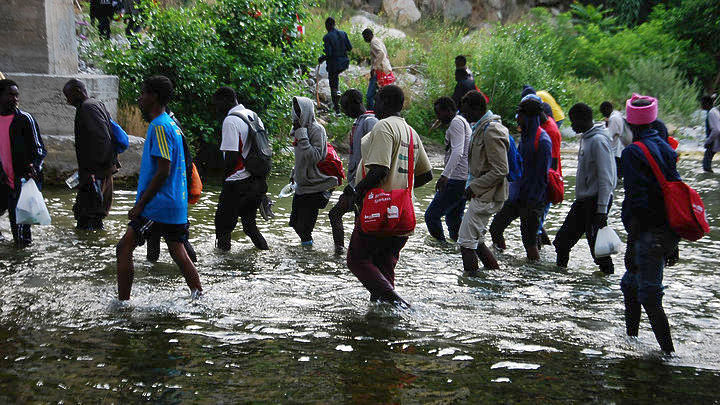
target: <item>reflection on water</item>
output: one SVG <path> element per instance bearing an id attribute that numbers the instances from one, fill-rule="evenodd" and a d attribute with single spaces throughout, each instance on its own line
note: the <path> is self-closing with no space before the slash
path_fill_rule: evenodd
<path id="1" fill-rule="evenodd" d="M 716 402 L 720 368 L 720 281 L 716 274 L 720 217 L 720 177 L 702 174 L 699 160 L 685 159 L 678 165 L 686 180 L 700 191 L 708 209 L 712 237 L 681 245 L 682 263 L 666 272 L 666 307 L 679 353 L 671 358 L 661 357 L 645 317 L 638 340 L 624 338 L 622 295 L 619 288 L 623 258 L 615 256 L 616 274 L 606 278 L 595 271 L 586 243 L 582 240 L 573 251 L 568 271 L 554 268 L 554 252 L 545 247 L 540 265 L 526 264 L 517 222 L 506 232 L 509 248 L 499 256 L 502 269 L 483 272 L 480 278 L 464 278 L 458 248 L 431 240 L 422 222 L 404 250 L 397 269 L 397 289 L 414 307 L 408 311 L 369 304 L 369 295 L 346 268 L 344 258 L 334 256 L 327 208 L 320 217 L 312 250 L 300 247 L 298 238 L 288 226 L 290 199 L 276 201 L 274 221 L 258 223 L 273 250 L 258 252 L 240 230 L 236 231 L 232 251 L 226 254 L 214 250 L 213 217 L 220 189 L 210 186 L 199 204 L 191 208 L 191 239 L 199 254 L 198 268 L 207 295 L 192 302 L 181 276 L 165 250 L 155 266 L 144 261 L 145 247 L 136 250 L 136 273 L 132 299 L 127 305 L 116 301 L 114 245 L 126 228 L 126 213 L 133 203 L 134 191 L 119 191 L 105 231 L 90 234 L 73 230 L 71 207 L 74 197 L 68 189 L 48 189 L 46 194 L 54 225 L 34 228 L 35 245 L 17 252 L 6 242 L 0 244 L 0 275 L 4 283 L 0 297 L 0 402 L 56 401 L 75 402 L 113 402 L 147 400 L 158 402 L 322 402 L 395 403 L 521 401 L 620 401 L 638 398 L 660 398 L 667 401 Z M 570 206 L 566 203 L 552 209 L 546 227 L 553 236 Z M 424 211 L 432 197 L 430 184 L 418 192 L 418 209 Z M 563 164 L 567 182 L 574 182 L 575 160 L 568 154 Z M 618 204 L 611 213 L 610 224 L 620 232 Z M 273 178 L 271 192 L 277 195 L 286 177 Z M 8 237 L 7 216 L 0 219 L 0 231 Z M 346 215 L 346 232 L 349 236 L 352 218 Z M 623 201 L 621 188 L 614 201 Z"/>

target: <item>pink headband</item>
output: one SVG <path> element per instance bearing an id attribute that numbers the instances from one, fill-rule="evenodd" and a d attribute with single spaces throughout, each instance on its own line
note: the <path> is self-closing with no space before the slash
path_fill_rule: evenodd
<path id="1" fill-rule="evenodd" d="M 657 119 L 658 105 L 657 99 L 649 96 L 644 96 L 633 93 L 632 97 L 626 102 L 626 108 L 627 122 L 636 125 L 644 125 L 652 123 Z M 651 104 L 644 106 L 633 106 L 632 103 L 637 100 L 644 100 L 642 99 L 651 101 Z"/>

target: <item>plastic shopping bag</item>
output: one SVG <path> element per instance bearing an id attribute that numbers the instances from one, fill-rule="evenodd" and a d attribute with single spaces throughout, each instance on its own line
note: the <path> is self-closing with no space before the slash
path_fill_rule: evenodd
<path id="1" fill-rule="evenodd" d="M 33 179 L 27 181 L 23 181 L 21 190 L 16 209 L 16 222 L 19 224 L 29 224 L 48 225 L 52 222 L 42 195 Z"/>
<path id="2" fill-rule="evenodd" d="M 619 252 L 622 247 L 622 242 L 614 230 L 611 227 L 607 226 L 598 231 L 595 243 L 594 252 L 596 257 L 604 257 L 612 255 Z"/>

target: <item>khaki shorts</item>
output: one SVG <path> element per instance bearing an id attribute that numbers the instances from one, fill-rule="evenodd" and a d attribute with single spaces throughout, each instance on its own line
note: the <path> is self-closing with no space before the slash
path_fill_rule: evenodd
<path id="1" fill-rule="evenodd" d="M 484 202 L 477 198 L 472 198 L 469 203 L 463 217 L 458 236 L 458 243 L 462 248 L 477 249 L 478 243 L 483 240 L 489 224 L 490 218 L 502 208 L 504 202 Z"/>

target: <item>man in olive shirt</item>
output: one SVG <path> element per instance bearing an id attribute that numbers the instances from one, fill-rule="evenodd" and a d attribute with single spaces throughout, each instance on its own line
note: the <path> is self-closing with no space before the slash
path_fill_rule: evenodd
<path id="1" fill-rule="evenodd" d="M 429 182 L 432 178 L 431 166 L 419 135 L 399 115 L 404 103 L 404 93 L 398 86 L 388 85 L 379 90 L 376 102 L 376 116 L 381 119 L 362 140 L 362 166 L 367 174 L 356 184 L 355 201 L 361 204 L 367 192 L 374 188 L 379 187 L 386 191 L 408 188 L 408 178 L 409 144 L 411 135 L 413 140 L 414 180 L 414 187 L 419 187 Z M 380 236 L 365 234 L 361 230 L 357 221 L 348 248 L 347 261 L 348 267 L 369 291 L 371 300 L 391 303 L 405 306 L 409 306 L 394 290 L 395 268 L 401 250 L 407 242 L 409 234 L 394 236 Z"/>

